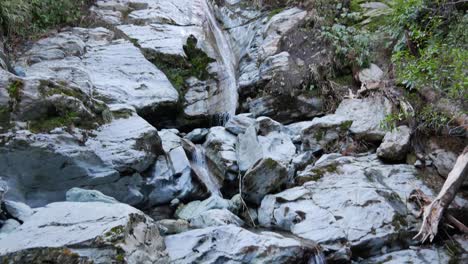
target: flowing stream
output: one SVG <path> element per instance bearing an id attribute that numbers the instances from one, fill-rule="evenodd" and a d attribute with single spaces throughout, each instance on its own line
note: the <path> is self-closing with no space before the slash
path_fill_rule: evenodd
<path id="1" fill-rule="evenodd" d="M 217 109 L 222 109 L 231 116 L 235 115 L 238 101 L 237 81 L 236 74 L 237 60 L 227 36 L 219 24 L 214 14 L 214 12 L 211 6 L 208 2 L 210 0 L 201 0 L 202 7 L 206 16 L 209 28 L 213 35 L 220 59 L 222 62 L 224 70 L 219 72 L 220 86 L 223 95 L 221 96 Z"/>
<path id="2" fill-rule="evenodd" d="M 192 167 L 195 172 L 206 187 L 209 192 L 213 195 L 216 195 L 222 197 L 220 190 L 221 187 L 214 175 L 209 170 L 204 149 L 201 145 L 196 145 L 194 150 L 192 154 Z"/>

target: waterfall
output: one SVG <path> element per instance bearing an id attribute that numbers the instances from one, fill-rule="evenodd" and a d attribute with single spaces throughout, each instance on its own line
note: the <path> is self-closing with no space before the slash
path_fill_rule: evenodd
<path id="1" fill-rule="evenodd" d="M 208 190 L 212 195 L 216 195 L 222 197 L 220 190 L 220 185 L 214 175 L 213 176 L 208 168 L 205 152 L 204 153 L 204 149 L 201 145 L 195 145 L 195 148 L 192 154 L 192 167 L 195 172 L 200 180 L 205 185 Z"/>
<path id="2" fill-rule="evenodd" d="M 214 14 L 214 12 L 207 0 L 201 0 L 205 13 L 209 27 L 214 37 L 219 56 L 225 70 L 219 73 L 220 85 L 223 94 L 220 107 L 231 116 L 235 115 L 235 112 L 237 107 L 238 99 L 237 82 L 236 73 L 237 61 L 230 43 L 225 33 L 221 28 Z"/>

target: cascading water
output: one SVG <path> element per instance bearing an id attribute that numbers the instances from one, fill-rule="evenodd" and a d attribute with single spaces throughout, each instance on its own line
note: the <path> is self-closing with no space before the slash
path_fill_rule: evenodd
<path id="1" fill-rule="evenodd" d="M 192 154 L 192 167 L 195 172 L 211 194 L 216 195 L 222 197 L 220 190 L 220 185 L 215 177 L 211 173 L 208 166 L 204 149 L 201 145 L 196 145 L 194 150 Z"/>
<path id="2" fill-rule="evenodd" d="M 231 116 L 235 115 L 238 101 L 237 81 L 236 74 L 237 60 L 227 36 L 219 24 L 214 15 L 214 12 L 211 6 L 208 2 L 210 0 L 200 0 L 206 17 L 209 28 L 214 38 L 219 57 L 225 70 L 219 72 L 219 78 L 221 91 L 223 95 L 217 103 L 217 110 L 221 109 Z"/>

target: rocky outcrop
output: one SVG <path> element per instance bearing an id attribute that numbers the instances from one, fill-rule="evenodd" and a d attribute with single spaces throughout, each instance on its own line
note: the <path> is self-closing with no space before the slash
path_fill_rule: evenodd
<path id="1" fill-rule="evenodd" d="M 76 28 L 39 41 L 21 58 L 27 76 L 44 78 L 46 76 L 56 81 L 71 81 L 87 93 L 94 92 L 98 98 L 107 103 L 132 105 L 140 112 L 144 113 L 153 112 L 161 106 L 176 105 L 178 101 L 178 94 L 165 75 L 144 57 L 138 48 L 128 41 L 122 39 L 113 41 L 114 33 L 104 28 L 88 29 Z"/>
<path id="2" fill-rule="evenodd" d="M 266 158 L 259 161 L 249 170 L 248 170 L 243 178 L 243 188 L 242 190 L 245 196 L 246 200 L 259 205 L 264 196 L 277 190 L 286 183 L 288 174 L 286 168 L 275 160 L 271 158 Z"/>
<path id="3" fill-rule="evenodd" d="M 445 250 L 436 248 L 423 248 L 421 249 L 411 249 L 393 252 L 377 257 L 362 261 L 361 263 L 367 264 L 376 263 L 388 264 L 395 263 L 412 263 L 416 264 L 433 263 L 451 263 L 451 258 Z M 455 258 L 454 261 L 458 261 Z"/>
<path id="4" fill-rule="evenodd" d="M 0 261 L 8 263 L 48 262 L 77 263 L 108 263 L 115 262 L 138 263 L 167 263 L 167 254 L 164 250 L 164 242 L 159 234 L 158 227 L 152 220 L 136 209 L 124 204 L 114 204 L 94 202 L 86 203 L 62 202 L 50 204 L 42 208 L 38 208 L 35 214 L 12 232 L 0 238 Z"/>
<path id="5" fill-rule="evenodd" d="M 156 162 L 151 170 L 151 174 L 147 178 L 146 187 L 149 191 L 148 200 L 149 206 L 152 206 L 167 203 L 174 199 L 186 200 L 201 198 L 204 194 L 198 181 L 197 181 L 188 157 L 182 145 L 182 138 L 177 135 L 178 130 L 162 130 L 160 133 L 163 144 L 162 145 L 164 153 L 157 158 Z"/>
<path id="6" fill-rule="evenodd" d="M 303 149 L 309 150 L 313 150 L 319 147 L 328 148 L 338 145 L 338 149 L 345 149 L 350 146 L 345 144 L 340 146 L 348 135 L 358 139 L 370 142 L 379 142 L 384 137 L 386 132 L 381 125 L 387 115 L 391 113 L 391 104 L 388 99 L 380 97 L 371 97 L 363 99 L 347 99 L 342 101 L 334 114 L 318 118 L 313 119 L 310 125 L 302 130 L 301 135 Z"/>
<path id="7" fill-rule="evenodd" d="M 165 242 L 170 259 L 172 263 L 210 263 L 219 261 L 237 263 L 315 263 L 316 248 L 310 244 L 302 244 L 300 241 L 270 232 L 261 232 L 257 234 L 233 225 L 214 227 L 199 229 L 165 237 Z"/>
<path id="8" fill-rule="evenodd" d="M 41 206 L 51 202 L 65 200 L 65 192 L 69 189 L 77 186 L 100 190 L 104 193 L 121 201 L 136 204 L 140 203 L 144 198 L 141 192 L 142 178 L 137 174 L 146 170 L 154 162 L 156 153 L 161 152 L 160 140 L 156 130 L 141 118 L 130 112 L 128 116 L 119 117 L 91 132 L 76 130 L 70 133 L 63 129 L 55 129 L 53 134 L 33 134 L 28 131 L 20 131 L 1 135 L 0 160 L 1 167 L 5 169 L 0 173 L 2 177 L 12 188 L 7 197 L 11 199 L 25 202 L 32 206 Z"/>
<path id="9" fill-rule="evenodd" d="M 382 143 L 377 150 L 377 155 L 381 158 L 386 160 L 397 161 L 406 160 L 406 155 L 410 147 L 410 143 L 411 131 L 407 126 L 401 126 L 397 128 L 390 132 L 387 132 L 384 138 Z"/>
<path id="10" fill-rule="evenodd" d="M 286 190 L 274 195 L 267 195 L 263 200 L 259 209 L 259 221 L 262 226 L 284 229 L 304 238 L 316 241 L 333 251 L 343 247 L 343 242 L 350 246 L 354 258 L 359 256 L 366 257 L 378 254 L 382 246 L 401 248 L 406 248 L 417 226 L 414 217 L 408 213 L 411 209 L 406 201 L 413 188 L 408 183 L 417 184 L 427 195 L 432 193 L 416 176 L 416 171 L 412 166 L 404 165 L 383 165 L 375 155 L 360 157 L 342 157 L 338 155 L 329 155 L 321 158 L 314 167 L 305 170 L 302 174 L 307 174 L 309 181 L 301 186 Z"/>

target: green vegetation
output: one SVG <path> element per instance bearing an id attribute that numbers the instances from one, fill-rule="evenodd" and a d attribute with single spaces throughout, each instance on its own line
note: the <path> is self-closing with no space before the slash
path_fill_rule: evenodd
<path id="1" fill-rule="evenodd" d="M 10 83 L 7 89 L 8 93 L 10 98 L 16 101 L 20 101 L 21 97 L 21 91 L 22 89 L 24 84 L 23 83 L 21 80 L 14 80 L 14 81 Z"/>
<path id="2" fill-rule="evenodd" d="M 186 57 L 185 61 L 181 61 L 176 59 L 166 59 L 156 58 L 151 61 L 162 71 L 163 71 L 174 86 L 182 97 L 185 92 L 185 81 L 191 77 L 195 77 L 203 81 L 209 79 L 211 76 L 207 69 L 209 64 L 215 61 L 206 54 L 201 49 L 197 48 L 197 40 L 194 36 L 190 36 L 187 40 L 187 43 L 183 47 Z"/>
<path id="3" fill-rule="evenodd" d="M 31 132 L 35 133 L 48 132 L 58 127 L 67 127 L 73 125 L 75 120 L 78 116 L 77 113 L 73 112 L 69 112 L 59 116 L 48 117 L 47 119 L 36 120 L 31 122 L 29 128 Z"/>
<path id="4" fill-rule="evenodd" d="M 271 18 L 285 10 L 285 8 L 277 8 L 272 10 L 271 10 L 269 14 L 268 15 L 268 19 L 270 20 Z"/>
<path id="5" fill-rule="evenodd" d="M 468 39 L 465 28 L 468 21 L 468 17 L 463 10 L 457 10 L 455 6 L 447 1 L 410 0 L 412 1 L 395 0 L 390 18 L 388 29 L 393 35 L 397 41 L 391 61 L 395 64 L 397 81 L 409 89 L 419 89 L 427 87 L 438 90 L 454 99 L 464 100 L 468 98 L 467 88 L 468 84 L 468 70 L 467 66 L 468 58 L 468 53 L 467 49 Z"/>
<path id="6" fill-rule="evenodd" d="M 7 32 L 6 33 L 23 37 L 28 37 L 32 34 L 42 33 L 49 28 L 65 25 L 71 25 L 79 22 L 85 13 L 87 8 L 93 1 L 91 0 L 2 0 L 0 7 L 0 23 Z"/>
<path id="7" fill-rule="evenodd" d="M 360 30 L 352 26 L 346 26 L 342 24 L 334 24 L 333 26 L 324 28 L 323 33 L 324 37 L 330 41 L 334 48 L 335 56 L 340 60 L 341 64 L 355 68 L 363 68 L 369 65 L 370 49 L 372 38 L 370 33 L 364 30 Z"/>

